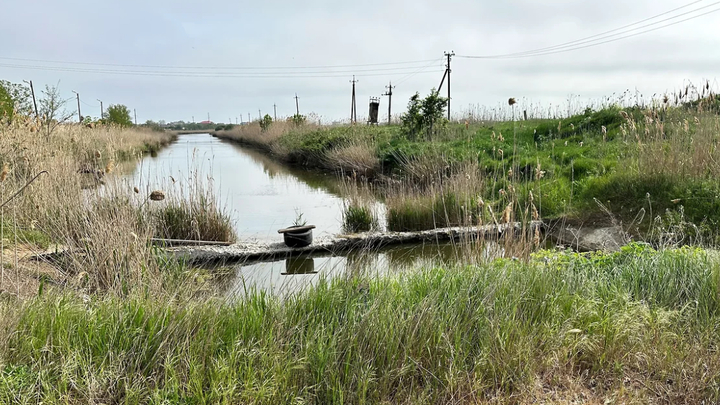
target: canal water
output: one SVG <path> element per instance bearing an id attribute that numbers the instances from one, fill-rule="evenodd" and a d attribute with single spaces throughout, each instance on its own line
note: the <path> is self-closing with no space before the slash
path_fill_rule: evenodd
<path id="1" fill-rule="evenodd" d="M 309 224 L 316 225 L 315 238 L 341 233 L 343 203 L 341 182 L 334 176 L 292 168 L 273 161 L 261 153 L 206 134 L 179 135 L 179 139 L 153 156 L 145 157 L 132 174 L 126 178 L 133 186 L 145 191 L 175 187 L 186 188 L 190 182 L 199 181 L 212 187 L 221 206 L 225 207 L 234 225 L 239 241 L 258 241 L 281 242 L 283 237 L 276 230 L 291 225 L 299 212 Z M 273 292 L 290 292 L 318 282 L 322 278 L 331 278 L 360 271 L 384 273 L 404 268 L 456 261 L 458 249 L 452 244 L 431 244 L 422 246 L 402 247 L 370 252 L 360 252 L 344 256 L 331 256 L 237 265 L 234 269 L 236 276 L 228 285 L 228 294 L 241 294 L 248 289 L 256 288 Z M 378 202 L 380 214 L 383 206 Z"/>

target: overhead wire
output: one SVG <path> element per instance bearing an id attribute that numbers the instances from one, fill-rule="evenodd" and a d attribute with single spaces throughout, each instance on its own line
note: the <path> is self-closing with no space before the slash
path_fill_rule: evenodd
<path id="1" fill-rule="evenodd" d="M 91 73 L 121 75 L 161 77 L 178 77 L 201 78 L 251 78 L 258 79 L 269 78 L 282 79 L 305 78 L 319 78 L 346 77 L 348 73 L 352 73 L 357 71 L 338 71 L 326 73 L 320 72 L 306 72 L 267 74 L 259 73 L 238 73 L 178 72 L 141 71 L 133 70 L 124 70 L 96 69 L 65 67 L 6 64 L 0 63 L 0 67 L 35 70 L 52 71 L 83 73 Z M 406 74 L 406 71 L 390 72 L 384 72 L 375 70 L 371 70 L 361 75 L 366 77 L 379 76 L 394 76 Z"/>
<path id="2" fill-rule="evenodd" d="M 703 10 L 711 7 L 720 4 L 720 1 L 708 5 L 649 24 L 621 32 L 611 35 L 604 35 L 611 32 L 616 32 L 625 28 L 645 22 L 678 10 L 680 8 L 672 10 L 626 26 L 588 37 L 549 47 L 526 51 L 506 54 L 486 55 L 456 55 L 460 58 L 473 59 L 507 59 L 522 58 L 555 54 L 560 53 L 583 49 L 617 41 L 628 38 L 637 36 L 672 26 L 707 15 L 720 11 L 720 7 L 684 19 L 630 34 L 632 32 L 641 29 L 646 28 Z"/>
<path id="3" fill-rule="evenodd" d="M 0 56 L 0 59 L 13 61 L 72 65 L 138 68 L 170 69 L 183 70 L 197 69 L 206 70 L 289 70 L 298 69 L 302 70 L 311 69 L 327 69 L 348 68 L 363 67 L 384 66 L 399 65 L 420 64 L 432 61 L 431 59 L 410 61 L 390 62 L 379 63 L 361 64 L 331 65 L 303 66 L 259 66 L 255 67 L 247 66 L 182 66 L 160 65 L 127 64 L 105 63 L 66 61 L 20 58 L 6 57 Z"/>

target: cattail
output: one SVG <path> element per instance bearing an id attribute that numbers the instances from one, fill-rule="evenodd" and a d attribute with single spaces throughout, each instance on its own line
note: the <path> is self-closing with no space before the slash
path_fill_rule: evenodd
<path id="1" fill-rule="evenodd" d="M 511 202 L 505 209 L 503 212 L 502 217 L 502 222 L 506 224 L 511 222 L 512 216 L 512 211 L 513 203 Z"/>
<path id="2" fill-rule="evenodd" d="M 156 190 L 152 192 L 151 191 L 150 198 L 153 201 L 161 201 L 165 199 L 165 194 L 163 191 L 159 190 Z"/>
<path id="3" fill-rule="evenodd" d="M 134 187 L 133 190 L 136 194 L 139 194 L 140 190 L 139 191 L 138 187 Z"/>
<path id="4" fill-rule="evenodd" d="M 3 164 L 3 167 L 1 172 L 0 173 L 0 182 L 4 182 L 6 179 L 9 172 L 9 168 L 7 164 Z"/>
<path id="5" fill-rule="evenodd" d="M 515 98 L 509 98 L 508 103 L 510 106 L 514 106 L 512 105 L 516 104 L 516 102 Z"/>

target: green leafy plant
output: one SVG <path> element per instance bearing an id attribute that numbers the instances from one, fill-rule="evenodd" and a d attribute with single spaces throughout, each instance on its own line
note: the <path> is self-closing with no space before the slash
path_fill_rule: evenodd
<path id="1" fill-rule="evenodd" d="M 429 95 L 423 99 L 420 98 L 419 93 L 415 93 L 409 100 L 407 112 L 401 116 L 402 126 L 403 130 L 408 138 L 414 139 L 419 135 L 424 132 L 428 140 L 432 140 L 432 135 L 438 128 L 439 124 L 444 123 L 443 116 L 445 108 L 447 105 L 447 98 L 441 97 L 435 89 L 432 89 Z"/>
<path id="2" fill-rule="evenodd" d="M 295 209 L 296 217 L 292 225 L 295 226 L 305 226 L 307 222 L 306 221 L 303 216 L 303 214 L 299 209 Z"/>
<path id="3" fill-rule="evenodd" d="M 105 118 L 108 123 L 118 125 L 124 127 L 133 126 L 132 121 L 129 109 L 127 106 L 120 104 L 115 104 L 108 107 L 105 114 Z"/>
<path id="4" fill-rule="evenodd" d="M 262 132 L 268 131 L 267 130 L 269 129 L 273 122 L 272 117 L 267 114 L 259 121 Z"/>

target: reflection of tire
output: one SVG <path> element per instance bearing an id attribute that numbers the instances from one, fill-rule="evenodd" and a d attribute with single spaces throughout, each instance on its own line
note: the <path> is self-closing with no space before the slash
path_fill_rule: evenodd
<path id="1" fill-rule="evenodd" d="M 282 275 L 290 275 L 311 274 L 315 274 L 314 263 L 314 259 L 306 257 L 295 257 L 286 259 L 285 264 L 285 273 L 282 273 Z"/>
<path id="2" fill-rule="evenodd" d="M 288 247 L 297 248 L 309 246 L 312 242 L 313 238 L 312 233 L 312 228 L 307 230 L 298 232 L 288 231 L 284 233 L 284 242 Z M 293 229 L 291 227 L 287 229 Z"/>

